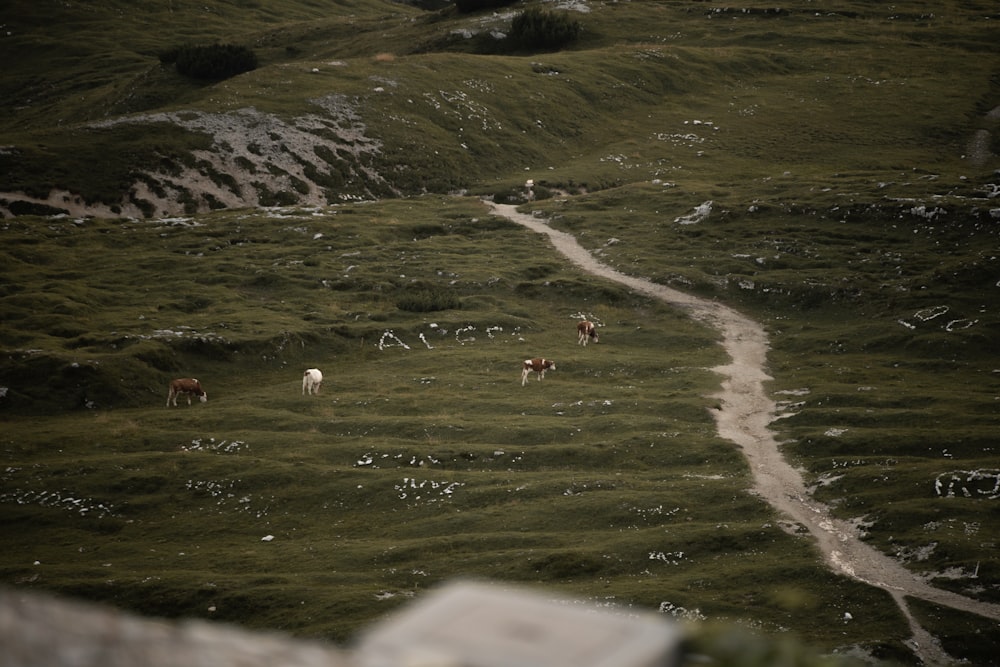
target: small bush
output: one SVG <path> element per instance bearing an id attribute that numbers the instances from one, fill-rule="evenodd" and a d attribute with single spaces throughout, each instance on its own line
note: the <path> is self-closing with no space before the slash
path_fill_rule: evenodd
<path id="1" fill-rule="evenodd" d="M 65 209 L 54 207 L 44 204 L 16 200 L 9 203 L 8 207 L 13 216 L 17 216 L 30 215 L 45 216 L 68 215 L 69 211 Z M 7 203 L 7 199 L 0 202 L 1 203 Z"/>
<path id="2" fill-rule="evenodd" d="M 455 6 L 458 11 L 466 13 L 499 7 L 512 4 L 517 0 L 455 0 Z"/>
<path id="3" fill-rule="evenodd" d="M 520 204 L 528 201 L 527 192 L 524 187 L 518 186 L 514 186 L 507 189 L 493 193 L 493 201 L 498 204 Z"/>
<path id="4" fill-rule="evenodd" d="M 407 290 L 398 298 L 396 304 L 399 309 L 410 312 L 430 312 L 444 310 L 461 308 L 461 302 L 456 296 L 445 290 L 429 288 Z"/>
<path id="5" fill-rule="evenodd" d="M 513 19 L 509 39 L 519 47 L 527 49 L 558 49 L 572 42 L 578 37 L 580 30 L 580 23 L 572 19 L 566 14 L 545 11 L 532 6 Z"/>
<path id="6" fill-rule="evenodd" d="M 159 53 L 158 58 L 161 64 L 166 65 L 171 65 L 175 64 L 182 47 L 176 46 Z"/>
<path id="7" fill-rule="evenodd" d="M 543 185 L 536 184 L 533 189 L 534 200 L 543 200 L 552 198 L 554 195 L 554 191 Z"/>
<path id="8" fill-rule="evenodd" d="M 258 62 L 256 54 L 248 47 L 228 44 L 215 44 L 207 46 L 185 46 L 177 50 L 176 54 L 169 52 L 179 73 L 189 77 L 207 80 L 222 80 L 257 68 Z M 164 61 L 163 54 L 160 61 Z"/>

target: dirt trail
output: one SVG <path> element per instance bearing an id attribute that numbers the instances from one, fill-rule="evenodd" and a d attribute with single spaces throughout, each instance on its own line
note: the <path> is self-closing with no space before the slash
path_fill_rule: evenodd
<path id="1" fill-rule="evenodd" d="M 941 650 L 938 642 L 918 625 L 908 609 L 905 598 L 909 596 L 1000 621 L 1000 605 L 982 602 L 930 586 L 896 561 L 862 541 L 855 527 L 832 516 L 827 507 L 809 497 L 800 473 L 784 460 L 769 425 L 776 417 L 776 406 L 765 390 L 768 337 L 762 326 L 728 307 L 642 279 L 623 274 L 599 262 L 569 234 L 553 229 L 542 219 L 518 212 L 515 206 L 488 203 L 494 212 L 549 238 L 559 252 L 587 272 L 611 280 L 688 312 L 691 317 L 719 331 L 722 337 L 721 343 L 730 357 L 730 364 L 712 369 L 722 376 L 721 391 L 713 397 L 720 399 L 720 407 L 714 414 L 720 436 L 737 444 L 748 461 L 754 479 L 754 491 L 777 510 L 808 530 L 830 568 L 834 571 L 883 589 L 890 593 L 908 620 L 913 636 L 908 645 L 925 665 L 944 665 L 957 663 Z"/>

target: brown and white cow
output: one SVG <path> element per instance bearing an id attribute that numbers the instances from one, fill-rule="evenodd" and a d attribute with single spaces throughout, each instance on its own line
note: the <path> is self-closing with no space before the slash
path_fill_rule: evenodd
<path id="1" fill-rule="evenodd" d="M 305 371 L 303 375 L 302 386 L 302 393 L 304 396 L 307 392 L 311 396 L 314 392 L 317 396 L 320 392 L 320 388 L 323 380 L 323 376 L 320 370 L 316 368 L 310 368 Z"/>
<path id="2" fill-rule="evenodd" d="M 591 338 L 594 343 L 599 343 L 599 337 L 594 324 L 589 321 L 582 321 L 577 324 L 578 338 L 578 344 L 586 346 Z"/>
<path id="3" fill-rule="evenodd" d="M 522 386 L 525 386 L 528 377 L 531 372 L 537 372 L 539 382 L 544 378 L 546 370 L 556 370 L 555 361 L 542 358 L 525 359 L 522 368 Z"/>
<path id="4" fill-rule="evenodd" d="M 207 402 L 207 394 L 202 387 L 199 381 L 193 378 L 173 379 L 169 384 L 167 403 L 168 408 L 172 402 L 175 407 L 177 406 L 177 397 L 182 394 L 187 394 L 188 405 L 191 405 L 191 396 L 198 396 L 201 402 Z"/>

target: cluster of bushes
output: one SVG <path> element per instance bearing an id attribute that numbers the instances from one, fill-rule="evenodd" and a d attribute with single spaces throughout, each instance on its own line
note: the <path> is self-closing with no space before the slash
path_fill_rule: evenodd
<path id="1" fill-rule="evenodd" d="M 241 45 L 215 43 L 211 45 L 177 47 L 161 54 L 160 61 L 164 64 L 174 64 L 175 68 L 182 75 L 198 79 L 218 81 L 249 71 L 256 69 L 258 65 L 257 55 L 249 48 Z"/>
<path id="2" fill-rule="evenodd" d="M 509 39 L 516 48 L 531 49 L 558 49 L 575 40 L 578 36 L 581 28 L 579 22 L 570 18 L 566 13 L 551 12 L 535 7 L 529 7 L 513 19 Z M 486 10 L 513 4 L 515 0 L 455 0 L 454 4 L 457 10 L 464 13 Z"/>
<path id="3" fill-rule="evenodd" d="M 567 14 L 546 11 L 535 7 L 530 7 L 513 19 L 509 37 L 517 46 L 527 49 L 555 49 L 560 48 L 573 41 L 578 37 L 580 30 L 579 22 L 570 18 Z"/>
<path id="4" fill-rule="evenodd" d="M 454 4 L 457 10 L 465 13 L 494 8 L 512 4 L 517 0 L 455 0 Z"/>

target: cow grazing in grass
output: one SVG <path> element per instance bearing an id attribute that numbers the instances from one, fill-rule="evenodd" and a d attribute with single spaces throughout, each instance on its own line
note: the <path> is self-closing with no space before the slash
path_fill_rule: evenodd
<path id="1" fill-rule="evenodd" d="M 196 379 L 192 378 L 173 379 L 169 384 L 167 403 L 167 408 L 172 404 L 177 407 L 177 397 L 182 394 L 187 394 L 188 405 L 191 405 L 191 396 L 198 396 L 201 402 L 207 402 L 207 394 L 202 387 L 200 382 Z"/>
<path id="2" fill-rule="evenodd" d="M 556 370 L 555 361 L 542 358 L 524 359 L 522 370 L 522 387 L 526 384 L 528 376 L 532 372 L 537 372 L 539 382 L 544 378 L 546 370 Z"/>
<path id="3" fill-rule="evenodd" d="M 321 385 L 323 380 L 323 376 L 320 370 L 316 368 L 310 368 L 305 371 L 303 375 L 302 386 L 302 394 L 319 394 Z"/>
<path id="4" fill-rule="evenodd" d="M 586 346 L 591 339 L 595 343 L 599 343 L 599 337 L 594 324 L 589 321 L 582 321 L 577 324 L 578 338 L 578 344 Z"/>

